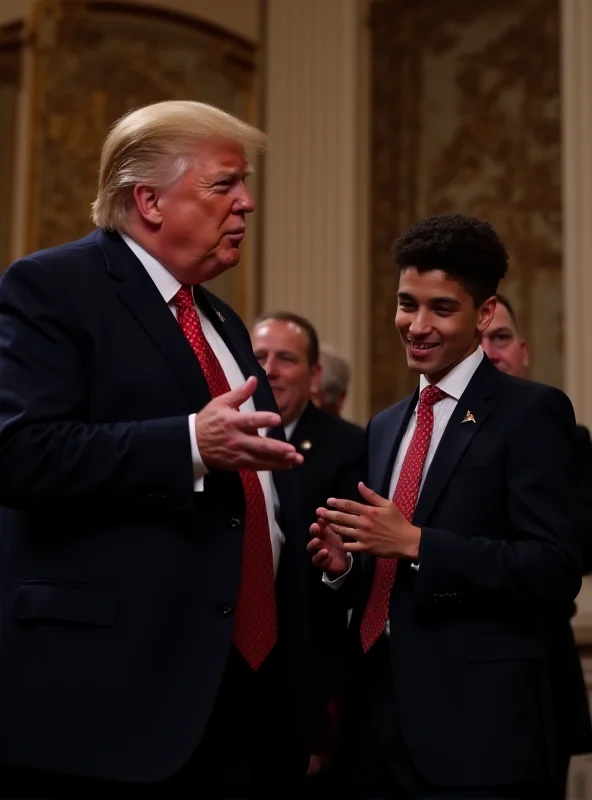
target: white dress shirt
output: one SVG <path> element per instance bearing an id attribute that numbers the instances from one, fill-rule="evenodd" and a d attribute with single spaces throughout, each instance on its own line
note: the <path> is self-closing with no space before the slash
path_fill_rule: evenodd
<path id="1" fill-rule="evenodd" d="M 284 426 L 284 431 L 286 439 L 289 443 L 290 438 L 292 435 L 299 421 L 300 417 L 298 417 L 290 423 Z"/>
<path id="2" fill-rule="evenodd" d="M 480 364 L 484 354 L 482 349 L 479 345 L 476 350 L 457 365 L 441 380 L 435 385 L 448 395 L 433 405 L 434 420 L 432 434 L 422 473 L 420 488 L 421 493 L 426 476 L 447 425 L 455 409 L 460 398 Z M 392 499 L 401 471 L 404 459 L 412 439 L 417 423 L 418 402 L 411 417 L 397 453 L 391 478 L 388 499 Z M 345 574 L 332 581 L 324 573 L 323 582 L 336 590 L 340 587 L 350 570 L 353 562 L 350 558 L 350 568 Z M 419 387 L 420 392 L 430 384 L 427 378 L 421 374 Z M 419 565 L 413 565 L 416 570 Z"/>
<path id="3" fill-rule="evenodd" d="M 434 420 L 432 434 L 423 469 L 420 487 L 420 494 L 429 468 L 442 438 L 443 434 L 460 398 L 481 362 L 484 354 L 482 349 L 479 345 L 476 350 L 450 371 L 436 386 L 446 393 L 446 397 L 434 404 L 433 409 Z M 418 403 L 414 411 L 400 445 L 396 458 L 390 484 L 389 499 L 392 499 L 401 471 L 402 465 L 416 427 Z M 430 384 L 425 376 L 421 374 L 419 387 L 420 393 Z"/>
<path id="4" fill-rule="evenodd" d="M 181 286 L 178 280 L 158 261 L 129 236 L 120 232 L 122 238 L 142 264 L 167 304 L 172 314 L 177 318 L 177 313 L 174 298 Z M 226 344 L 208 317 L 196 307 L 205 337 L 219 361 L 231 389 L 237 388 L 245 382 L 245 378 Z M 276 519 L 279 503 L 270 471 L 257 472 L 265 499 L 272 549 L 274 570 L 276 574 L 284 538 Z M 188 416 L 188 434 L 190 438 L 196 492 L 204 491 L 204 477 L 209 471 L 201 459 L 195 431 L 195 413 Z M 251 397 L 240 407 L 241 411 L 252 412 L 256 410 Z"/>

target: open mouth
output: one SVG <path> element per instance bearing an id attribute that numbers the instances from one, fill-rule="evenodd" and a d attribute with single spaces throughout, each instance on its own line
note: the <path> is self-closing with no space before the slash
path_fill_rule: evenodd
<path id="1" fill-rule="evenodd" d="M 415 358 L 423 358 L 427 356 L 434 350 L 439 347 L 439 343 L 428 343 L 414 342 L 408 341 L 408 344 L 411 356 Z"/>

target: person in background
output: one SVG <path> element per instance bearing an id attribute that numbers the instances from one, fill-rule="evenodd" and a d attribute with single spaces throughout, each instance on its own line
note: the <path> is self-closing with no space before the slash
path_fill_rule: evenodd
<path id="1" fill-rule="evenodd" d="M 115 123 L 103 145 L 93 219 L 98 229 L 81 240 L 30 255 L 13 264 L 0 279 L 0 612 L 0 795 L 8 797 L 102 797 L 121 791 L 127 797 L 283 797 L 296 791 L 310 761 L 312 668 L 306 585 L 309 568 L 292 468 L 303 462 L 294 445 L 261 437 L 257 430 L 282 422 L 264 372 L 253 355 L 248 332 L 235 312 L 202 285 L 240 262 L 240 248 L 254 203 L 245 181 L 252 170 L 247 154 L 264 150 L 267 138 L 259 130 L 211 105 L 187 101 L 167 101 L 134 110 Z"/>
<path id="2" fill-rule="evenodd" d="M 302 455 L 303 463 L 295 469 L 299 481 L 301 510 L 307 536 L 310 525 L 315 521 L 318 507 L 325 504 L 328 497 L 335 495 L 359 499 L 358 484 L 364 475 L 365 434 L 363 428 L 317 408 L 311 401 L 311 388 L 320 371 L 318 335 L 310 321 L 299 315 L 283 311 L 262 314 L 256 321 L 251 334 L 254 354 L 266 373 L 282 418 L 282 426 L 268 434 L 287 440 Z M 311 566 L 309 575 L 311 624 L 314 648 L 319 660 L 319 670 L 316 676 L 322 707 L 317 715 L 318 723 L 317 747 L 310 765 L 311 776 L 307 788 L 309 794 L 315 790 L 322 791 L 327 783 L 321 775 L 313 778 L 312 773 L 320 773 L 321 767 L 329 763 L 337 722 L 338 709 L 343 683 L 345 655 L 344 648 L 347 629 L 347 610 L 342 597 L 323 586 L 317 571 Z"/>
<path id="3" fill-rule="evenodd" d="M 367 430 L 368 479 L 359 486 L 364 503 L 331 496 L 311 528 L 310 554 L 332 590 L 353 593 L 351 704 L 343 734 L 340 768 L 361 797 L 538 799 L 555 797 L 557 750 L 549 684 L 550 668 L 544 628 L 546 617 L 573 601 L 581 586 L 577 525 L 575 422 L 571 402 L 560 390 L 501 374 L 485 356 L 479 341 L 494 317 L 498 284 L 507 271 L 507 252 L 493 228 L 485 221 L 453 213 L 420 220 L 396 241 L 394 252 L 399 278 L 396 322 L 410 370 L 419 377 L 414 394 L 372 417 Z"/>
<path id="4" fill-rule="evenodd" d="M 546 629 L 548 654 L 553 693 L 559 766 L 557 798 L 564 797 L 571 756 L 592 752 L 592 725 L 588 702 L 588 693 L 570 621 L 576 606 L 570 602 L 562 612 L 548 617 Z M 481 337 L 481 346 L 492 363 L 504 373 L 521 378 L 525 377 L 529 359 L 527 342 L 519 329 L 515 312 L 509 300 L 498 292 L 495 312 L 491 324 Z M 578 472 L 577 477 L 581 500 L 581 513 L 578 529 L 583 559 L 583 571 L 587 572 L 590 568 L 592 545 L 592 444 L 588 429 L 578 424 L 577 429 Z"/>
<path id="5" fill-rule="evenodd" d="M 347 361 L 330 344 L 322 343 L 320 347 L 320 362 L 321 370 L 313 384 L 311 391 L 311 398 L 315 405 L 325 411 L 336 416 L 341 416 L 344 404 L 347 398 L 348 390 L 351 377 L 351 370 Z"/>

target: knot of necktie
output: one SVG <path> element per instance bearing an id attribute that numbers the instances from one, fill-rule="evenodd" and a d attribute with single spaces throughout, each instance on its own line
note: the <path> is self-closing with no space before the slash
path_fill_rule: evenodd
<path id="1" fill-rule="evenodd" d="M 174 301 L 175 305 L 179 308 L 188 308 L 194 306 L 194 300 L 191 286 L 183 285 L 178 291 L 174 297 Z"/>
<path id="2" fill-rule="evenodd" d="M 427 405 L 432 406 L 447 396 L 445 392 L 435 385 L 429 385 L 422 390 L 420 397 L 420 403 L 423 405 Z"/>

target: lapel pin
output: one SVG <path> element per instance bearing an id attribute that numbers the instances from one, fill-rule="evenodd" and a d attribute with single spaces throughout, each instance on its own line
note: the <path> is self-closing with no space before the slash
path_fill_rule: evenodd
<path id="1" fill-rule="evenodd" d="M 476 420 L 474 414 L 469 410 L 468 409 L 462 421 L 462 423 L 471 422 L 476 424 Z"/>
<path id="2" fill-rule="evenodd" d="M 220 311 L 216 310 L 216 313 L 221 322 L 225 322 L 225 318 L 224 317 L 221 313 Z"/>
<path id="3" fill-rule="evenodd" d="M 309 440 L 305 440 L 300 443 L 300 448 L 305 451 L 311 450 L 312 444 Z"/>

